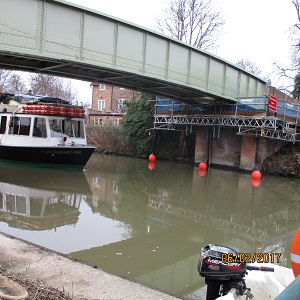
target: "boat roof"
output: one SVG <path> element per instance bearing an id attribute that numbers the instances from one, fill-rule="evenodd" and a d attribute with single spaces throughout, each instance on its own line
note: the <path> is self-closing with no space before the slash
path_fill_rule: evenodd
<path id="1" fill-rule="evenodd" d="M 43 102 L 41 103 L 54 104 L 72 104 L 68 101 L 60 98 L 47 96 L 37 95 L 17 94 L 15 95 L 12 96 L 14 97 L 8 97 L 7 100 L 12 99 L 18 102 L 23 104 L 38 103 Z"/>
<path id="2" fill-rule="evenodd" d="M 76 117 L 85 118 L 84 107 L 81 105 L 75 105 L 68 101 L 57 97 L 53 97 L 40 95 L 16 94 L 4 93 L 0 107 L 2 113 L 20 113 L 50 115 Z"/>

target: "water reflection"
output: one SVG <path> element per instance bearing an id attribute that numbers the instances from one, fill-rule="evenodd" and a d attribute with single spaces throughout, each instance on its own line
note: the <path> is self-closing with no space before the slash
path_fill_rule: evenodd
<path id="1" fill-rule="evenodd" d="M 149 168 L 147 161 L 126 158 L 93 156 L 93 169 L 88 169 L 87 177 L 93 188 L 93 210 L 121 221 L 128 226 L 126 240 L 73 253 L 71 255 L 90 262 L 107 271 L 141 281 L 180 296 L 190 294 L 196 289 L 204 285 L 204 281 L 198 275 L 195 268 L 200 248 L 208 243 L 218 243 L 233 247 L 242 252 L 276 251 L 281 253 L 281 264 L 289 266 L 289 250 L 292 237 L 299 224 L 300 203 L 299 196 L 300 188 L 298 179 L 264 176 L 259 185 L 252 185 L 251 175 L 214 169 L 210 169 L 204 174 L 192 166 L 157 161 L 155 168 Z"/>
<path id="2" fill-rule="evenodd" d="M 197 273 L 196 268 L 200 248 L 209 243 L 223 244 L 237 249 L 242 252 L 275 251 L 282 253 L 281 264 L 288 265 L 290 242 L 300 220 L 299 180 L 286 178 L 263 176 L 259 186 L 251 184 L 251 175 L 209 168 L 205 174 L 199 172 L 198 168 L 188 165 L 157 161 L 154 168 L 149 168 L 148 161 L 134 158 L 100 155 L 94 154 L 88 163 L 84 172 L 79 175 L 73 173 L 61 176 L 52 173 L 43 180 L 40 174 L 36 176 L 34 172 L 21 175 L 16 170 L 6 171 L 11 173 L 9 182 L 3 171 L 0 178 L 2 194 L 1 211 L 6 218 L 0 225 L 1 230 L 83 260 L 111 273 L 135 279 L 179 296 L 192 296 L 198 293 L 204 285 L 204 281 Z M 8 201 L 6 197 L 7 191 L 17 196 Z M 25 201 L 16 197 L 25 194 L 31 196 Z M 17 190 L 28 188 L 27 194 Z M 39 229 L 33 226 L 33 221 L 40 225 Z M 41 231 L 39 235 L 33 235 L 37 230 Z M 11 226 L 15 227 L 13 232 Z"/>
<path id="3" fill-rule="evenodd" d="M 83 172 L 76 171 L 69 174 L 62 171 L 50 171 L 42 169 L 35 169 L 1 166 L 0 171 L 0 219 L 6 222 L 11 227 L 30 230 L 42 230 L 55 228 L 66 225 L 77 224 L 80 212 L 79 209 L 81 202 L 86 200 L 86 195 L 91 193 L 85 180 L 85 187 L 82 183 L 85 178 Z"/>

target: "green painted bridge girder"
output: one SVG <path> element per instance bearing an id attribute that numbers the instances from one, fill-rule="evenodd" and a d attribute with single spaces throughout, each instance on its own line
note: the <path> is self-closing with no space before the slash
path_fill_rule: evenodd
<path id="1" fill-rule="evenodd" d="M 1 0 L 0 27 L 0 68 L 22 70 L 56 75 L 93 82 L 112 84 L 143 91 L 147 91 L 157 95 L 189 102 L 222 100 L 233 101 L 237 99 L 264 96 L 267 91 L 267 85 L 265 81 L 215 56 L 155 32 L 93 10 L 89 9 L 60 0 Z"/>

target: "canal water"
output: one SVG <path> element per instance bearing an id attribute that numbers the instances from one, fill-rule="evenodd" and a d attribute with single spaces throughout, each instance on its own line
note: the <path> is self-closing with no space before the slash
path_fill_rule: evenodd
<path id="1" fill-rule="evenodd" d="M 110 273 L 133 279 L 175 295 L 189 299 L 198 299 L 205 285 L 203 278 L 198 275 L 196 267 L 198 262 L 200 249 L 209 243 L 219 244 L 232 247 L 243 253 L 272 252 L 280 253 L 280 264 L 289 267 L 290 245 L 294 234 L 299 225 L 300 215 L 300 179 L 285 178 L 264 175 L 260 181 L 251 181 L 251 174 L 241 173 L 210 168 L 205 172 L 201 171 L 196 166 L 162 161 L 156 161 L 154 165 L 143 159 L 94 154 L 83 171 L 72 171 L 36 169 L 22 167 L 0 166 L 0 231 L 71 256 L 89 263 Z"/>

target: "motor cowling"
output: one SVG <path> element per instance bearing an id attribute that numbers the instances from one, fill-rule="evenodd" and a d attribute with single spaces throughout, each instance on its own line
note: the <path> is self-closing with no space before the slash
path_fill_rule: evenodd
<path id="1" fill-rule="evenodd" d="M 229 280 L 235 280 L 243 278 L 245 276 L 247 268 L 246 263 L 241 263 L 238 256 L 238 252 L 231 248 L 219 245 L 209 244 L 204 247 L 201 250 L 199 261 L 197 267 L 199 274 L 206 279 L 211 280 L 220 280 L 224 281 Z M 232 258 L 229 260 L 228 258 Z"/>

